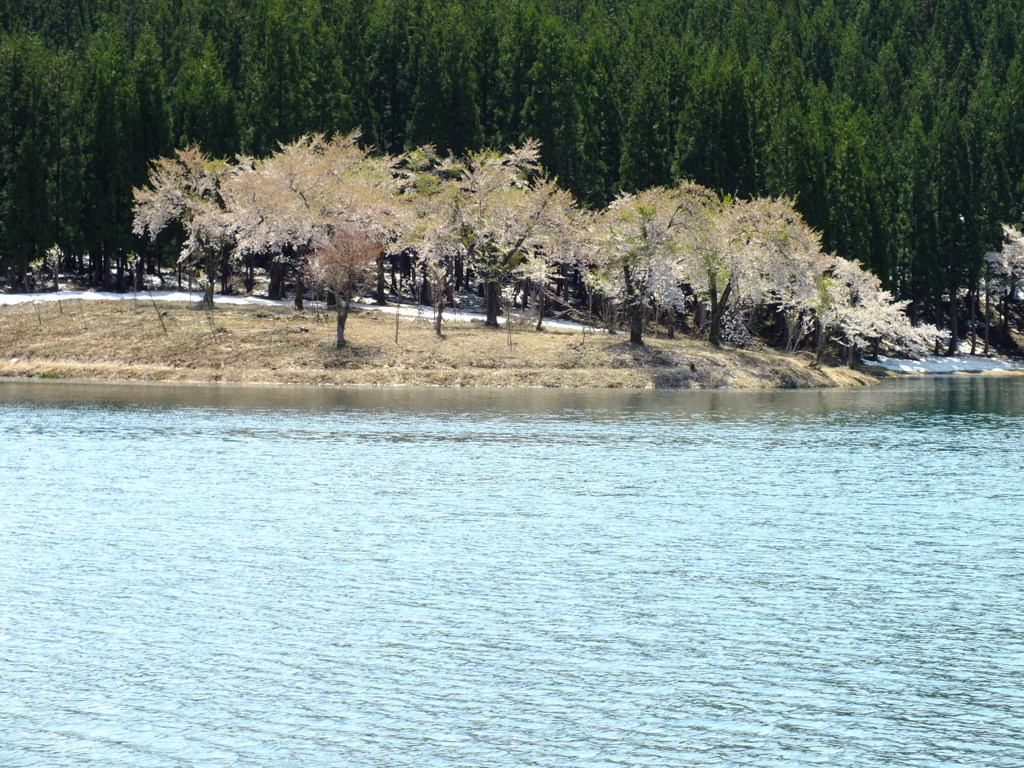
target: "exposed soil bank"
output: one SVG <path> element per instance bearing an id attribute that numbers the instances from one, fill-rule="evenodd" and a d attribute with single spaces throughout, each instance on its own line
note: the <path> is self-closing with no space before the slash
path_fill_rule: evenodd
<path id="1" fill-rule="evenodd" d="M 794 388 L 862 385 L 895 375 L 880 369 L 851 370 L 840 366 L 813 367 L 810 355 L 732 349 L 716 350 L 705 343 L 688 339 L 650 338 L 642 348 L 629 345 L 623 336 L 560 328 L 537 332 L 529 328 L 489 330 L 477 322 L 445 323 L 446 339 L 437 338 L 427 320 L 397 320 L 387 312 L 353 312 L 346 331 L 349 347 L 334 349 L 334 318 L 275 306 L 222 306 L 209 313 L 176 302 L 152 302 L 141 297 L 137 300 L 47 303 L 0 306 L 0 376 L 112 380 L 275 383 L 321 385 L 656 388 Z"/>

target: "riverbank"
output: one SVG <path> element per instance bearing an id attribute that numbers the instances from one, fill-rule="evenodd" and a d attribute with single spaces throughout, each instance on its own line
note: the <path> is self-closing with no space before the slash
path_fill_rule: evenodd
<path id="1" fill-rule="evenodd" d="M 152 301 L 142 294 L 136 299 L 84 301 L 80 299 L 0 305 L 0 376 L 99 380 L 176 381 L 381 386 L 665 388 L 718 388 L 757 389 L 861 385 L 894 375 L 886 371 L 833 366 L 813 367 L 810 355 L 785 355 L 769 350 L 718 350 L 692 339 L 650 338 L 643 348 L 632 347 L 622 334 L 608 335 L 579 327 L 552 326 L 538 333 L 526 324 L 511 329 L 490 330 L 474 319 L 445 322 L 445 339 L 436 338 L 428 316 L 396 318 L 394 312 L 354 310 L 347 327 L 348 348 L 334 349 L 334 317 L 307 310 L 301 313 L 275 303 L 222 304 L 211 313 L 181 301 Z"/>

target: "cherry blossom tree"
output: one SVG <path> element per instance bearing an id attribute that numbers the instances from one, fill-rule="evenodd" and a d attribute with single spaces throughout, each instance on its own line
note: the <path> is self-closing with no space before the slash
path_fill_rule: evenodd
<path id="1" fill-rule="evenodd" d="M 417 255 L 430 289 L 430 300 L 433 310 L 433 324 L 436 335 L 442 337 L 442 322 L 445 305 L 452 285 L 454 260 L 464 251 L 459 215 L 460 193 L 459 182 L 465 172 L 465 166 L 450 157 L 441 157 L 432 146 L 423 146 L 407 154 L 400 164 L 398 204 L 394 209 L 395 238 L 397 246 L 410 249 Z"/>
<path id="2" fill-rule="evenodd" d="M 1010 306 L 1017 301 L 1017 295 L 1021 280 L 1024 276 L 1024 235 L 1018 228 L 1008 225 L 1003 225 L 1003 244 L 1000 250 L 986 254 L 986 260 L 992 272 L 1002 284 L 1004 290 L 1002 302 L 1003 306 L 1002 319 L 1004 332 L 1007 328 L 1009 323 Z"/>
<path id="3" fill-rule="evenodd" d="M 542 330 L 548 303 L 552 296 L 551 288 L 563 267 L 584 272 L 596 254 L 593 222 L 595 217 L 591 212 L 581 210 L 573 195 L 554 186 L 546 193 L 548 197 L 546 219 L 533 248 L 514 271 L 515 276 L 527 282 L 534 293 L 537 313 L 536 330 Z"/>
<path id="4" fill-rule="evenodd" d="M 387 221 L 389 204 L 396 188 L 392 170 L 397 159 L 388 155 L 375 155 L 358 145 L 358 131 L 328 139 L 320 135 L 305 136 L 289 144 L 282 145 L 279 151 L 264 159 L 252 162 L 225 184 L 224 195 L 228 212 L 237 229 L 239 253 L 273 253 L 278 262 L 299 268 L 309 253 L 326 246 L 338 231 L 359 231 L 373 242 L 382 243 L 394 238 L 393 225 Z M 296 290 L 297 307 L 301 308 L 302 283 Z M 374 262 L 379 263 L 381 255 L 379 251 Z"/>
<path id="5" fill-rule="evenodd" d="M 377 256 L 381 250 L 381 244 L 358 230 L 336 229 L 327 243 L 315 249 L 308 257 L 303 270 L 311 285 L 317 288 L 334 293 L 337 299 L 336 328 L 336 347 L 340 349 L 346 345 L 345 329 L 354 293 L 373 281 Z"/>
<path id="6" fill-rule="evenodd" d="M 769 304 L 782 312 L 787 328 L 787 348 L 793 349 L 810 324 L 811 314 L 817 295 L 819 277 L 830 269 L 832 260 L 822 252 L 821 235 L 808 225 L 796 209 L 794 200 L 786 197 L 758 198 L 736 204 L 733 210 L 740 241 L 743 245 L 745 274 L 744 287 L 747 300 L 754 305 Z"/>
<path id="7" fill-rule="evenodd" d="M 613 201 L 600 217 L 598 238 L 599 248 L 589 276 L 590 285 L 621 308 L 629 323 L 631 344 L 643 344 L 643 331 L 646 315 L 652 304 L 681 309 L 683 297 L 681 286 L 686 277 L 681 252 L 681 229 L 687 219 L 685 206 L 690 202 L 682 188 L 655 187 L 635 194 L 622 195 Z"/>
<path id="8" fill-rule="evenodd" d="M 678 203 L 676 235 L 680 248 L 682 278 L 701 301 L 710 307 L 709 340 L 713 345 L 720 346 L 722 321 L 743 270 L 742 251 L 734 247 L 736 238 L 734 220 L 731 216 L 731 199 L 724 200 L 707 188 L 690 181 L 683 181 L 677 187 Z"/>
<path id="9" fill-rule="evenodd" d="M 858 351 L 872 344 L 883 346 L 898 355 L 915 355 L 927 353 L 933 346 L 939 334 L 938 328 L 926 325 L 914 326 L 904 312 L 910 301 L 895 301 L 890 293 L 882 288 L 879 278 L 862 267 L 859 262 L 835 256 L 828 272 L 819 278 L 818 298 L 814 306 L 819 325 L 819 333 L 817 358 L 820 362 L 828 337 L 832 338 L 847 349 L 848 363 L 852 368 Z"/>
<path id="10" fill-rule="evenodd" d="M 485 325 L 497 328 L 502 282 L 533 255 L 544 249 L 558 216 L 564 208 L 566 194 L 551 180 L 544 178 L 539 163 L 539 142 L 530 140 L 502 154 L 491 150 L 471 154 L 459 184 L 455 224 L 468 261 L 483 283 L 486 303 Z"/>
<path id="11" fill-rule="evenodd" d="M 194 146 L 176 151 L 174 157 L 158 158 L 151 166 L 148 186 L 134 189 L 134 233 L 154 238 L 173 221 L 180 221 L 187 235 L 178 262 L 200 266 L 204 281 L 204 305 L 211 309 L 213 305 L 214 282 L 218 261 L 229 253 L 235 243 L 236 228 L 232 217 L 228 215 L 222 193 L 222 186 L 235 170 L 227 161 L 210 157 Z"/>
<path id="12" fill-rule="evenodd" d="M 399 157 L 373 153 L 357 144 L 358 132 L 328 138 L 318 135 L 302 137 L 263 159 L 239 158 L 233 163 L 210 158 L 195 147 L 179 150 L 174 157 L 157 159 L 152 166 L 149 186 L 135 190 L 135 232 L 154 237 L 172 221 L 180 221 L 187 232 L 181 259 L 202 262 L 206 273 L 206 302 L 211 305 L 216 256 L 269 253 L 297 268 L 311 252 L 327 247 L 338 232 L 347 237 L 356 233 L 379 247 L 374 263 L 379 266 L 384 243 L 398 239 L 404 226 L 395 197 L 399 182 L 395 170 Z M 297 306 L 301 309 L 302 281 L 297 289 Z"/>

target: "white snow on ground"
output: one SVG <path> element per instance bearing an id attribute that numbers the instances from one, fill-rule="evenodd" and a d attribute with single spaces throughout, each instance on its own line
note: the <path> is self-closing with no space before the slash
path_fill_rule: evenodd
<path id="1" fill-rule="evenodd" d="M 0 294 L 0 305 L 12 305 L 30 302 L 54 302 L 74 299 L 91 300 L 111 300 L 146 299 L 151 295 L 155 300 L 166 301 L 199 302 L 203 297 L 202 293 L 190 293 L 183 291 L 159 291 L 136 293 L 122 293 L 76 290 L 33 294 Z M 214 301 L 226 304 L 271 305 L 287 304 L 282 302 L 248 296 L 225 296 L 217 295 Z"/>
<path id="2" fill-rule="evenodd" d="M 1024 370 L 1024 363 L 1003 357 L 962 354 L 952 356 L 931 356 L 922 360 L 902 359 L 882 356 L 876 361 L 866 359 L 861 362 L 867 365 L 879 366 L 889 370 L 912 373 L 978 373 L 992 371 L 1017 371 Z"/>
<path id="3" fill-rule="evenodd" d="M 31 302 L 52 302 L 76 299 L 87 300 L 125 300 L 129 299 L 146 300 L 151 296 L 155 300 L 199 303 L 203 297 L 203 293 L 180 291 L 159 291 L 132 293 L 123 293 L 77 290 L 29 294 L 0 294 L 0 305 L 13 305 Z M 368 302 L 354 301 L 352 307 L 370 311 L 379 311 L 409 319 L 433 320 L 433 308 L 428 306 L 381 306 Z M 275 306 L 292 306 L 293 300 L 273 300 L 250 296 L 235 296 L 216 294 L 214 300 L 216 304 Z M 543 327 L 579 331 L 584 329 L 594 331 L 601 330 L 570 321 L 545 318 Z M 442 320 L 467 322 L 473 320 L 484 321 L 485 315 L 446 309 Z M 521 316 L 523 324 L 535 324 L 537 315 L 530 313 Z M 307 301 L 308 306 L 315 306 L 317 302 Z M 504 324 L 506 319 L 499 316 L 499 323 Z"/>
<path id="4" fill-rule="evenodd" d="M 354 301 L 353 306 L 364 310 L 381 311 L 393 315 L 397 312 L 400 316 L 415 319 L 433 320 L 433 308 L 425 305 L 414 306 L 404 305 L 397 309 L 393 306 L 381 306 L 367 302 Z M 564 329 L 578 331 L 582 330 L 595 331 L 603 330 L 589 325 L 585 326 L 579 323 L 563 320 L 544 318 L 543 327 Z M 443 320 L 452 320 L 461 322 L 476 321 L 485 321 L 485 314 L 468 312 L 446 308 L 443 315 Z M 536 324 L 536 314 L 531 312 L 521 313 L 516 312 L 514 316 L 514 322 L 532 326 Z M 504 324 L 506 319 L 502 314 L 498 319 L 499 324 Z"/>

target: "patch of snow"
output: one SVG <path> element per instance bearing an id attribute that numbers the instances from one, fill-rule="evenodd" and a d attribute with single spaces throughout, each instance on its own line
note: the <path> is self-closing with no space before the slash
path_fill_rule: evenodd
<path id="1" fill-rule="evenodd" d="M 432 320 L 434 308 L 426 305 L 404 305 L 397 308 L 393 306 L 381 306 L 368 302 L 355 300 L 353 306 L 364 310 L 381 311 L 393 315 L 397 313 L 403 317 Z M 478 321 L 483 322 L 486 318 L 485 314 L 474 312 L 464 312 L 457 309 L 445 308 L 442 320 L 453 320 L 461 322 Z M 592 326 L 564 320 L 545 318 L 542 327 L 565 329 L 577 331 L 585 330 L 594 331 L 602 330 Z M 515 322 L 521 322 L 525 325 L 536 325 L 536 313 L 514 313 Z M 498 318 L 499 325 L 504 325 L 506 321 L 505 315 L 501 314 Z"/>
<path id="2" fill-rule="evenodd" d="M 881 356 L 875 361 L 866 359 L 861 362 L 867 365 L 879 366 L 888 370 L 911 373 L 979 373 L 991 371 L 1017 371 L 1024 370 L 1024 363 L 1004 357 L 959 354 L 954 356 L 930 356 L 921 360 L 904 359 Z"/>
<path id="3" fill-rule="evenodd" d="M 31 302 L 51 302 L 74 299 L 89 300 L 112 300 L 145 299 L 151 296 L 156 300 L 165 301 L 200 302 L 203 297 L 203 293 L 180 291 L 157 291 L 137 293 L 123 293 L 75 290 L 69 291 L 29 294 L 0 294 L 0 305 L 13 305 Z M 252 305 L 281 305 L 289 303 L 249 296 L 230 296 L 216 295 L 215 301 L 225 304 Z"/>

